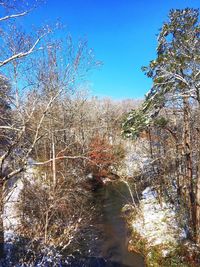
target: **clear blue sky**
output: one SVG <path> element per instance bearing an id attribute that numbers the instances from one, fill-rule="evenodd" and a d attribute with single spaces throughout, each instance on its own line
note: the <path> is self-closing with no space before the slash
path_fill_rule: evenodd
<path id="1" fill-rule="evenodd" d="M 148 65 L 149 61 L 155 58 L 156 54 L 156 35 L 163 22 L 167 19 L 167 15 L 170 9 L 175 8 L 183 8 L 187 7 L 200 8 L 200 0 L 106 0 L 46 0 L 46 4 L 41 7 L 30 16 L 32 22 L 37 21 L 38 23 L 46 21 L 54 21 L 58 18 L 67 26 L 66 31 L 71 33 L 75 38 L 83 36 L 87 36 L 89 46 L 93 48 L 97 59 L 101 60 L 104 64 L 101 69 L 96 71 L 89 77 L 94 95 L 111 97 L 115 99 L 134 98 L 141 98 L 148 91 L 151 86 L 151 80 L 146 77 L 141 70 L 141 66 Z"/>

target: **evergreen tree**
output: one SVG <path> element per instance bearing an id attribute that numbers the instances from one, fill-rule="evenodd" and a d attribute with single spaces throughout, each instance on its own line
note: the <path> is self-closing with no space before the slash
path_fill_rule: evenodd
<path id="1" fill-rule="evenodd" d="M 161 127 L 170 130 L 166 127 L 168 122 L 166 118 L 162 118 L 163 110 L 170 110 L 174 112 L 179 111 L 182 121 L 182 125 L 179 130 L 180 132 L 182 147 L 179 152 L 181 159 L 177 167 L 183 170 L 182 172 L 184 175 L 183 179 L 175 181 L 178 185 L 178 190 L 188 214 L 188 223 L 192 233 L 191 235 L 199 244 L 200 240 L 200 187 L 199 174 L 194 173 L 196 169 L 192 147 L 192 137 L 191 114 L 195 107 L 192 103 L 200 105 L 199 88 L 200 90 L 200 25 L 198 21 L 199 13 L 197 9 L 188 8 L 181 10 L 171 10 L 169 14 L 169 20 L 165 22 L 158 36 L 157 56 L 156 59 L 151 61 L 148 67 L 142 68 L 146 75 L 153 79 L 153 85 L 151 89 L 146 95 L 144 103 L 139 111 L 131 111 L 127 117 L 123 125 L 124 134 L 128 137 L 133 137 L 138 136 L 140 132 L 151 127 Z M 169 130 L 172 135 L 177 135 L 173 131 Z M 176 157 L 178 144 L 176 143 Z"/>

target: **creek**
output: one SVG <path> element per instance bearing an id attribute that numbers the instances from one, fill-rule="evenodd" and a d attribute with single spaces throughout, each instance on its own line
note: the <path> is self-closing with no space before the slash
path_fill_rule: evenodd
<path id="1" fill-rule="evenodd" d="M 78 248 L 78 254 L 72 252 L 73 256 L 67 259 L 69 264 L 61 266 L 78 267 L 145 267 L 144 258 L 139 253 L 133 252 L 129 252 L 128 248 L 128 244 L 130 236 L 130 232 L 121 209 L 127 204 L 132 204 L 134 200 L 134 196 L 132 194 L 128 184 L 124 181 L 116 180 L 114 181 L 110 181 L 95 187 L 91 196 L 92 206 L 96 209 L 91 224 L 83 229 L 82 233 L 79 233 Z"/>
<path id="2" fill-rule="evenodd" d="M 106 260 L 110 264 L 114 264 L 107 266 L 136 267 L 143 267 L 145 266 L 143 257 L 139 254 L 133 252 L 129 252 L 128 249 L 129 233 L 126 222 L 122 214 L 122 209 L 125 204 L 130 204 L 134 200 L 129 187 L 128 184 L 123 181 L 114 181 L 106 183 L 104 186 L 98 188 L 94 193 L 95 203 L 99 211 L 99 215 L 96 219 L 95 223 L 97 228 L 99 227 L 102 231 L 102 243 L 100 251 L 100 256 Z"/>

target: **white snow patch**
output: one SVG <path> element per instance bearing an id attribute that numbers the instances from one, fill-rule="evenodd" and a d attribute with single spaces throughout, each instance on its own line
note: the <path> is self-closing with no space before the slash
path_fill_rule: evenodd
<path id="1" fill-rule="evenodd" d="M 23 183 L 21 179 L 16 180 L 16 179 L 13 178 L 11 182 L 13 183 L 10 186 L 9 191 L 6 196 L 4 200 L 5 201 L 4 208 L 3 216 L 4 230 L 4 234 L 5 242 L 9 242 L 10 238 L 11 240 L 13 236 L 15 231 L 19 224 L 19 218 L 15 207 L 17 202 L 18 202 L 19 196 L 20 193 L 23 188 Z"/>
<path id="2" fill-rule="evenodd" d="M 178 241 L 183 234 L 181 229 L 178 226 L 176 220 L 176 214 L 172 208 L 168 205 L 166 203 L 162 203 L 162 207 L 159 203 L 156 197 L 156 193 L 152 189 L 148 187 L 143 192 L 143 196 L 140 202 L 139 207 L 139 211 L 134 220 L 132 224 L 134 230 L 140 234 L 144 238 L 147 240 L 150 246 L 161 245 L 161 244 L 165 246 L 170 249 L 170 247 L 176 245 Z M 168 252 L 168 250 L 163 250 L 163 255 L 166 255 Z"/>
<path id="3" fill-rule="evenodd" d="M 19 200 L 19 197 L 24 185 L 24 180 L 28 178 L 29 181 L 34 179 L 35 171 L 33 168 L 29 168 L 26 172 L 22 177 L 18 178 L 12 177 L 14 178 L 10 179 L 7 185 L 7 190 L 6 194 L 4 198 L 3 222 L 4 226 L 4 232 L 5 248 L 5 252 L 6 250 L 9 255 L 9 251 L 12 245 L 12 244 L 16 237 L 16 232 L 20 224 L 20 217 L 18 213 L 17 208 L 16 206 Z"/>

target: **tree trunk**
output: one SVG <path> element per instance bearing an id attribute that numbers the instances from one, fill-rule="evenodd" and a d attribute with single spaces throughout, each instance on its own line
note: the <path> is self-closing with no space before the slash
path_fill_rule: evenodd
<path id="1" fill-rule="evenodd" d="M 200 244 L 200 176 L 198 172 L 197 182 L 196 191 L 196 242 L 199 246 Z"/>
<path id="2" fill-rule="evenodd" d="M 183 133 L 184 147 L 185 167 L 185 179 L 184 184 L 186 192 L 186 200 L 189 204 L 188 206 L 187 204 L 189 211 L 189 217 L 190 224 L 195 234 L 196 230 L 196 225 L 195 206 L 194 189 L 193 180 L 192 159 L 191 141 L 190 124 L 190 108 L 189 101 L 188 97 L 184 97 L 183 100 L 183 113 L 184 118 Z"/>
<path id="3" fill-rule="evenodd" d="M 3 199 L 4 201 L 3 196 L 3 187 L 0 183 L 0 259 L 4 257 L 4 231 L 3 216 L 3 204 L 4 203 Z"/>
<path id="4" fill-rule="evenodd" d="M 53 179 L 53 185 L 55 189 L 55 187 L 57 182 L 56 175 L 56 162 L 55 157 L 56 159 L 55 150 L 55 146 L 54 133 L 52 133 L 52 160 L 53 158 L 52 165 Z"/>

